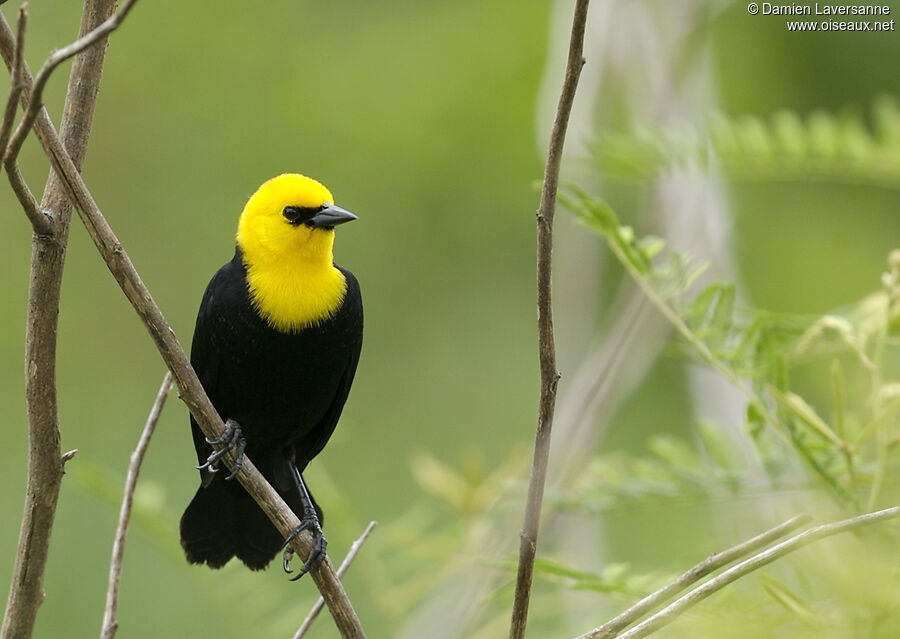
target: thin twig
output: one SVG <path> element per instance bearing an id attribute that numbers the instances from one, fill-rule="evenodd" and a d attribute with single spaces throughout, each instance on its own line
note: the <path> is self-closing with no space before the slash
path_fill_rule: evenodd
<path id="1" fill-rule="evenodd" d="M 36 234 L 49 234 L 52 229 L 52 220 L 41 209 L 34 195 L 25 181 L 17 165 L 15 157 L 6 158 L 18 103 L 23 90 L 24 66 L 24 47 L 27 22 L 27 4 L 21 7 L 18 20 L 15 55 L 12 65 L 10 91 L 4 112 L 3 120 L 0 126 L 0 157 L 3 161 L 12 188 Z"/>
<path id="2" fill-rule="evenodd" d="M 121 24 L 137 0 L 128 0 L 117 12 L 74 42 L 51 53 L 36 75 L 30 89 L 30 94 L 23 118 L 9 140 L 5 136 L 0 138 L 3 161 L 12 186 L 36 233 L 49 233 L 52 229 L 52 220 L 43 212 L 18 169 L 16 162 L 24 142 L 43 106 L 43 91 L 52 73 L 60 64 L 104 39 Z M 20 56 L 13 66 L 15 70 L 12 85 L 16 90 L 17 98 L 23 87 L 23 75 L 21 51 L 23 45 L 25 5 L 20 12 L 19 33 L 17 40 L 17 52 Z M 7 103 L 7 113 L 11 107 Z M 4 129 L 0 133 L 9 134 Z"/>
<path id="3" fill-rule="evenodd" d="M 768 564 L 817 540 L 893 518 L 900 517 L 900 506 L 898 506 L 814 527 L 791 537 L 786 540 L 768 548 L 737 564 L 692 590 L 636 626 L 621 635 L 617 635 L 617 639 L 639 639 L 670 623 L 688 609 L 731 583 Z M 596 630 L 580 636 L 576 639 L 595 639 L 601 635 L 594 634 Z"/>
<path id="4" fill-rule="evenodd" d="M 173 380 L 171 372 L 167 371 L 152 406 L 136 447 L 130 458 L 113 546 L 109 574 L 106 601 L 100 639 L 113 639 L 119 626 L 117 614 L 120 584 L 126 537 L 131 515 L 135 489 L 143 460 L 153 434 L 172 386 Z"/>
<path id="5" fill-rule="evenodd" d="M 149 332 L 159 352 L 175 379 L 180 395 L 206 436 L 212 438 L 220 437 L 224 431 L 224 424 L 212 405 L 177 338 L 94 199 L 53 130 L 40 116 L 34 123 L 40 142 L 104 261 Z M 286 539 L 300 524 L 299 519 L 281 497 L 262 476 L 251 461 L 245 458 L 235 477 Z M 310 572 L 343 637 L 356 639 L 366 637 L 349 599 L 334 572 L 330 561 L 327 557 Z M 292 545 L 301 558 L 307 557 L 313 546 L 312 536 L 307 530 L 294 538 Z M 14 39 L 5 20 L 0 20 L 0 48 L 5 59 Z M 230 469 L 234 470 L 234 455 L 230 451 L 223 458 Z"/>
<path id="6" fill-rule="evenodd" d="M 613 639 L 623 630 L 648 613 L 712 572 L 726 566 L 760 548 L 767 546 L 788 533 L 806 524 L 811 519 L 805 515 L 800 515 L 756 536 L 730 548 L 711 555 L 688 570 L 667 585 L 648 595 L 614 618 L 577 639 Z"/>
<path id="7" fill-rule="evenodd" d="M 539 408 L 531 473 L 523 526 L 521 532 L 516 588 L 509 635 L 511 639 L 522 639 L 525 634 L 543 497 L 549 455 L 551 431 L 560 374 L 557 370 L 552 312 L 552 261 L 553 225 L 560 167 L 566 131 L 583 62 L 583 44 L 589 0 L 578 0 L 575 8 L 566 71 L 549 145 L 537 218 L 537 292 L 539 347 L 541 382 Z"/>
<path id="8" fill-rule="evenodd" d="M 40 235 L 51 235 L 53 227 L 52 218 L 42 210 L 35 196 L 27 184 L 17 164 L 14 159 L 8 159 L 4 164 L 11 187 L 32 226 L 33 233 Z"/>
<path id="9" fill-rule="evenodd" d="M 358 539 L 352 543 L 350 549 L 338 568 L 335 575 L 341 579 L 361 549 L 366 540 L 377 525 L 377 521 L 371 521 Z M 312 607 L 292 639 L 301 639 L 306 634 L 321 611 L 325 603 L 323 598 L 319 597 Z"/>
<path id="10" fill-rule="evenodd" d="M 70 44 L 51 53 L 34 78 L 30 93 L 30 99 L 24 115 L 10 141 L 3 160 L 15 161 L 23 144 L 43 105 L 43 91 L 54 70 L 63 62 L 69 59 L 105 38 L 121 24 L 138 0 L 127 0 L 117 12 L 94 29 Z"/>
<path id="11" fill-rule="evenodd" d="M 24 52 L 25 34 L 27 23 L 27 4 L 20 8 L 17 26 L 15 56 L 13 61 L 9 96 L 4 111 L 3 119 L 0 125 L 0 156 L 4 155 L 8 144 L 18 106 L 18 102 L 22 89 L 22 83 L 24 59 Z"/>
<path id="12" fill-rule="evenodd" d="M 0 636 L 4 639 L 27 639 L 32 636 L 39 606 L 44 599 L 43 582 L 66 456 L 61 454 L 56 382 L 56 352 L 61 284 L 65 261 L 71 206 L 55 174 L 51 172 L 45 186 L 40 208 L 50 221 L 48 225 L 37 224 L 38 217 L 31 217 L 36 230 L 33 236 L 26 325 L 25 356 L 25 393 L 28 428 L 28 464 L 24 505 L 15 561 Z M 60 136 L 55 136 L 55 130 L 45 108 L 40 110 L 37 120 L 43 130 L 53 131 L 58 152 L 69 154 L 76 167 L 80 167 L 85 157 L 106 49 L 99 45 L 74 58 L 67 87 Z M 115 9 L 115 0 L 85 0 L 78 34 L 86 34 L 110 16 Z M 4 60 L 11 69 L 17 43 L 0 13 L 0 23 L 4 36 L 1 42 Z M 30 75 L 21 55 L 19 68 L 23 86 L 19 96 L 20 104 L 26 109 L 30 96 Z"/>

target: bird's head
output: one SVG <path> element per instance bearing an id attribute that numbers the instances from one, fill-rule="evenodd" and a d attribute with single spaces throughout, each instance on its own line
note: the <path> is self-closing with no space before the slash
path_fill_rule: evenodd
<path id="1" fill-rule="evenodd" d="M 315 180 L 300 174 L 283 174 L 264 182 L 250 198 L 244 208 L 239 221 L 237 236 L 237 242 L 247 258 L 259 261 L 279 260 L 283 257 L 299 258 L 313 262 L 331 262 L 335 226 L 357 219 L 355 215 L 335 205 L 331 192 L 323 185 Z"/>

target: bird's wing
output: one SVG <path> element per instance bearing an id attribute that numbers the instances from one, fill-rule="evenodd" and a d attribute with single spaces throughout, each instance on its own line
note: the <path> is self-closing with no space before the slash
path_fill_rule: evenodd
<path id="1" fill-rule="evenodd" d="M 197 317 L 191 348 L 191 362 L 207 394 L 215 406 L 215 394 L 221 363 L 221 349 L 217 341 L 218 332 L 216 328 L 217 307 L 224 283 L 226 266 L 220 269 L 210 282 L 204 294 Z M 194 444 L 199 464 L 203 465 L 213 450 L 192 415 L 190 420 Z M 200 471 L 202 484 L 207 487 L 216 475 L 206 468 Z"/>
<path id="2" fill-rule="evenodd" d="M 305 468 L 308 463 L 322 451 L 335 430 L 351 387 L 359 359 L 359 350 L 356 350 L 348 363 L 329 409 L 312 432 L 295 445 L 295 462 L 300 470 Z"/>
<path id="3" fill-rule="evenodd" d="M 353 317 L 354 332 L 349 337 L 348 358 L 341 378 L 330 406 L 315 428 L 305 437 L 295 444 L 295 462 L 301 471 L 317 455 L 321 452 L 334 432 L 349 394 L 358 365 L 362 344 L 362 332 L 363 318 L 361 294 L 355 277 L 348 271 L 344 271 L 348 281 L 348 288 L 345 302 L 349 307 L 348 311 Z"/>

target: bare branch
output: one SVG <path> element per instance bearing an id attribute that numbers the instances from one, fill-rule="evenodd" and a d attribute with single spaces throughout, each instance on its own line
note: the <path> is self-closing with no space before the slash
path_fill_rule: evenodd
<path id="1" fill-rule="evenodd" d="M 29 102 L 22 120 L 14 133 L 4 156 L 4 161 L 15 161 L 27 136 L 37 117 L 39 112 L 43 105 L 43 91 L 53 71 L 63 62 L 69 59 L 105 38 L 120 25 L 138 0 L 127 0 L 117 12 L 94 29 L 72 43 L 53 52 L 47 59 L 39 70 L 33 81 Z"/>
<path id="2" fill-rule="evenodd" d="M 578 0 L 575 9 L 566 71 L 549 145 L 537 218 L 537 300 L 541 386 L 534 452 L 523 526 L 521 532 L 516 588 L 509 637 L 513 639 L 522 639 L 525 634 L 543 497 L 550 447 L 550 441 L 559 375 L 557 368 L 552 313 L 552 262 L 553 224 L 559 175 L 565 136 L 577 86 L 583 64 L 583 42 L 589 0 Z"/>
<path id="3" fill-rule="evenodd" d="M 54 131 L 39 116 L 34 125 L 44 150 L 106 264 L 144 324 L 176 381 L 181 396 L 206 436 L 216 438 L 224 432 L 224 424 L 210 402 L 178 340 L 86 186 L 68 153 L 63 149 Z M 246 459 L 235 476 L 286 539 L 301 523 L 280 496 L 262 476 L 250 460 Z M 327 557 L 310 572 L 323 596 L 343 637 L 360 638 L 365 636 L 357 616 Z M 307 557 L 312 547 L 312 535 L 305 530 L 291 543 L 302 559 Z M 0 49 L 6 58 L 6 50 L 15 41 L 4 19 L 0 24 Z M 223 458 L 230 469 L 234 470 L 234 457 L 230 451 Z"/>
<path id="4" fill-rule="evenodd" d="M 28 424 L 28 468 L 24 509 L 14 567 L 0 637 L 4 639 L 27 639 L 32 635 L 38 609 L 43 599 L 43 578 L 66 456 L 61 455 L 55 372 L 59 301 L 68 234 L 70 205 L 55 177 L 51 172 L 40 208 L 50 220 L 49 228 L 36 225 L 37 231 L 33 237 L 25 347 L 26 401 Z M 62 137 L 57 136 L 46 110 L 39 109 L 37 121 L 41 126 L 38 135 L 43 143 L 48 139 L 41 131 L 53 132 L 56 152 L 63 154 L 70 152 L 75 166 L 80 167 L 85 155 L 105 54 L 105 47 L 95 47 L 74 59 L 68 84 L 62 123 Z M 14 67 L 15 50 L 19 44 L 0 13 L 0 49 L 7 65 L 15 75 L 18 69 L 23 85 L 18 98 L 25 107 L 30 99 L 30 76 L 22 55 Z M 111 15 L 115 8 L 115 0 L 86 0 L 79 32 L 84 35 Z M 39 219 L 32 215 L 32 224 Z"/>
<path id="5" fill-rule="evenodd" d="M 648 595 L 623 612 L 601 626 L 577 639 L 612 639 L 634 622 L 704 577 L 721 568 L 726 566 L 760 548 L 767 546 L 788 533 L 806 524 L 810 519 L 807 515 L 802 515 L 793 518 L 769 530 L 730 548 L 711 555 L 682 574 L 664 587 Z"/>
<path id="6" fill-rule="evenodd" d="M 737 564 L 692 590 L 636 626 L 624 633 L 615 636 L 619 639 L 639 639 L 670 623 L 691 607 L 728 585 L 754 571 L 808 544 L 820 539 L 890 519 L 900 517 L 900 506 L 897 506 L 834 522 L 813 527 L 764 550 Z M 576 639 L 596 639 L 599 635 L 592 631 Z"/>
<path id="7" fill-rule="evenodd" d="M 5 159 L 19 100 L 23 90 L 24 64 L 24 47 L 27 18 L 27 5 L 23 5 L 20 10 L 17 28 L 15 55 L 12 65 L 10 91 L 4 112 L 3 120 L 0 126 L 0 156 L 3 160 L 11 186 L 32 225 L 34 232 L 40 234 L 48 234 L 51 230 L 51 220 L 41 209 L 34 195 L 25 181 L 16 163 L 16 158 Z"/>
<path id="8" fill-rule="evenodd" d="M 340 580 L 343 576 L 361 549 L 366 540 L 377 525 L 377 521 L 371 521 L 357 540 L 352 543 L 350 549 L 335 573 Z M 323 598 L 319 597 L 309 612 L 292 639 L 301 639 L 306 634 L 321 611 L 325 603 Z"/>
<path id="9" fill-rule="evenodd" d="M 40 207 L 36 198 L 24 179 L 14 158 L 8 158 L 4 163 L 10 184 L 15 194 L 31 224 L 34 233 L 40 235 L 51 235 L 53 226 L 52 218 L 44 211 Z"/>
<path id="10" fill-rule="evenodd" d="M 27 23 L 27 5 L 23 5 L 20 9 L 17 26 L 15 55 L 12 65 L 11 79 L 9 96 L 5 108 L 2 123 L 0 127 L 0 155 L 3 155 L 8 143 L 18 106 L 19 95 L 21 94 L 24 62 L 24 50 L 25 34 Z"/>
<path id="11" fill-rule="evenodd" d="M 117 615 L 119 593 L 125 542 L 132 509 L 134 495 L 142 462 L 172 386 L 173 380 L 171 372 L 167 371 L 164 377 L 136 447 L 131 455 L 125 483 L 121 507 L 113 545 L 109 574 L 106 602 L 100 639 L 113 639 L 119 626 Z"/>

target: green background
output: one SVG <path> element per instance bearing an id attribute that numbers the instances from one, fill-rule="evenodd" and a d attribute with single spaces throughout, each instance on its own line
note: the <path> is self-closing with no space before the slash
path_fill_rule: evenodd
<path id="1" fill-rule="evenodd" d="M 237 217 L 246 198 L 263 180 L 284 171 L 300 171 L 324 181 L 340 204 L 361 218 L 337 233 L 336 260 L 354 272 L 362 283 L 366 312 L 365 346 L 356 382 L 339 430 L 311 470 L 312 485 L 334 482 L 319 498 L 329 512 L 329 491 L 344 504 L 329 517 L 328 536 L 337 557 L 370 518 L 390 523 L 425 498 L 410 472 L 410 460 L 420 450 L 456 466 L 464 455 L 476 455 L 487 468 L 498 465 L 532 437 L 538 386 L 533 302 L 535 181 L 542 171 L 542 143 L 536 134 L 536 104 L 546 61 L 551 8 L 546 2 L 355 2 L 179 3 L 143 1 L 112 38 L 84 174 L 92 192 L 184 345 L 189 343 L 197 305 L 211 273 L 231 257 Z M 37 637 L 90 636 L 98 631 L 120 480 L 165 368 L 145 332 L 78 223 L 73 223 L 60 318 L 59 381 L 63 449 L 79 448 L 64 481 L 46 578 L 47 600 L 39 613 Z M 842 306 L 873 290 L 900 232 L 899 190 L 857 186 L 740 183 L 732 185 L 738 262 L 753 302 L 773 310 L 806 313 Z M 237 580 L 250 591 L 291 590 L 299 603 L 271 614 L 302 616 L 314 592 L 310 582 L 289 586 L 276 568 L 250 577 L 190 567 L 180 557 L 175 519 L 196 489 L 195 461 L 184 406 L 174 399 L 166 409 L 144 466 L 148 499 L 170 518 L 138 519 L 128 540 L 121 607 L 122 637 L 249 636 L 266 604 L 245 607 Z M 900 95 L 898 34 L 789 34 L 778 19 L 748 18 L 744 4 L 710 3 L 710 19 L 696 37 L 710 43 L 720 104 L 727 114 L 767 116 L 777 109 L 866 111 L 877 95 Z M 0 188 L 0 299 L 4 300 L 0 323 L 0 594 L 4 598 L 16 546 L 25 471 L 22 353 L 30 229 L 8 188 Z M 683 415 L 679 363 L 665 360 L 615 422 L 606 446 L 640 450 L 647 434 L 681 427 L 658 421 L 660 409 Z M 31 2 L 28 53 L 32 69 L 54 47 L 71 40 L 78 21 L 77 2 Z M 365 597 L 376 581 L 350 575 L 347 586 L 372 637 L 390 636 L 398 620 Z M 646 544 L 640 520 L 613 522 L 613 542 L 626 557 Z M 22 168 L 37 191 L 47 167 L 33 139 L 27 146 Z M 51 83 L 47 102 L 57 114 L 65 78 L 62 70 Z M 326 618 L 311 636 L 334 636 Z M 559 225 L 572 225 L 570 215 L 560 212 Z"/>

